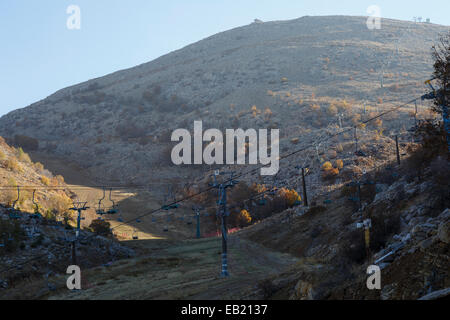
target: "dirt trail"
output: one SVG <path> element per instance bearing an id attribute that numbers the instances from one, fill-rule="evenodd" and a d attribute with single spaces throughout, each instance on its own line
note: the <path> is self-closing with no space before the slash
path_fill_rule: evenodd
<path id="1" fill-rule="evenodd" d="M 82 272 L 86 286 L 91 288 L 77 292 L 70 292 L 64 286 L 65 278 L 56 279 L 58 290 L 48 299 L 254 299 L 261 298 L 258 289 L 258 282 L 272 274 L 280 273 L 298 260 L 290 255 L 267 250 L 247 240 L 240 239 L 237 235 L 232 235 L 229 242 L 229 266 L 230 278 L 224 278 L 220 277 L 221 253 L 221 238 L 214 238 L 176 242 L 161 240 L 138 241 L 128 243 L 136 249 L 148 253 L 135 259 L 119 261 L 108 267 L 101 267 L 88 270 Z"/>
<path id="2" fill-rule="evenodd" d="M 140 223 L 134 222 L 122 225 L 115 217 L 107 217 L 116 234 L 123 244 L 134 248 L 138 258 L 117 261 L 107 267 L 99 267 L 88 270 L 82 270 L 83 290 L 76 292 L 69 291 L 66 287 L 66 275 L 51 279 L 57 289 L 48 296 L 39 296 L 35 298 L 66 299 L 246 299 L 261 298 L 257 283 L 270 275 L 280 273 L 298 260 L 291 255 L 273 251 L 250 241 L 240 238 L 239 232 L 229 236 L 229 278 L 220 277 L 221 259 L 221 238 L 209 238 L 197 240 L 191 240 L 195 235 L 195 223 L 188 224 L 186 220 L 177 219 L 183 216 L 192 215 L 191 209 L 182 207 L 169 212 L 159 212 L 143 218 Z M 49 159 L 42 155 L 33 155 L 36 161 L 40 161 L 54 173 L 63 175 L 74 190 L 80 200 L 88 202 L 91 209 L 86 214 L 87 218 L 85 224 L 96 218 L 95 209 L 99 198 L 103 197 L 103 189 L 85 186 L 98 185 L 83 168 L 55 159 Z M 132 220 L 144 213 L 149 212 L 161 205 L 159 196 L 150 191 L 122 190 L 114 190 L 112 197 L 118 204 L 124 222 Z M 207 230 L 203 230 L 208 220 L 201 221 L 203 235 Z M 133 235 L 138 235 L 139 241 L 130 241 Z M 170 228 L 168 232 L 163 231 L 166 225 Z M 105 200 L 105 206 L 110 204 L 110 200 Z M 172 217 L 169 223 L 168 214 Z"/>

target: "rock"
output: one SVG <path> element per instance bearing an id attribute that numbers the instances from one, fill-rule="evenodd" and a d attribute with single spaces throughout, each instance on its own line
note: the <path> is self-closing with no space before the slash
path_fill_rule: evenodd
<path id="1" fill-rule="evenodd" d="M 311 284 L 307 282 L 300 280 L 298 282 L 295 287 L 295 291 L 292 297 L 295 300 L 313 300 L 313 289 Z"/>
<path id="2" fill-rule="evenodd" d="M 391 285 L 387 285 L 382 288 L 380 295 L 381 300 L 392 300 L 396 290 L 396 284 L 389 284 Z"/>
<path id="3" fill-rule="evenodd" d="M 450 220 L 450 209 L 448 208 L 442 212 L 439 216 L 439 220 L 444 221 Z"/>
<path id="4" fill-rule="evenodd" d="M 444 298 L 450 296 L 450 288 L 445 288 L 447 289 L 444 289 L 432 292 L 418 299 L 419 300 L 435 300 Z"/>
<path id="5" fill-rule="evenodd" d="M 420 249 L 425 250 L 432 246 L 435 242 L 436 244 L 436 239 L 435 237 L 431 237 L 431 238 L 426 239 L 420 242 L 419 245 Z"/>
<path id="6" fill-rule="evenodd" d="M 449 244 L 450 242 L 450 221 L 443 221 L 439 226 L 438 233 L 438 237 L 440 241 Z"/>

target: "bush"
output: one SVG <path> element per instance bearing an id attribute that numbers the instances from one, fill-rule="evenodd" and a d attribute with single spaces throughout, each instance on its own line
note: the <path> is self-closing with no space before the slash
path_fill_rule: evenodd
<path id="1" fill-rule="evenodd" d="M 50 184 L 50 180 L 49 178 L 45 176 L 41 176 L 40 181 L 41 179 L 41 181 L 44 185 L 49 186 Z"/>
<path id="2" fill-rule="evenodd" d="M 41 162 L 36 162 L 34 165 L 34 169 L 35 167 L 36 171 L 41 172 L 45 169 L 44 168 L 43 164 L 39 163 Z"/>
<path id="3" fill-rule="evenodd" d="M 294 206 L 295 203 L 301 201 L 301 198 L 295 190 L 290 190 L 285 188 L 281 188 L 278 193 L 281 198 L 285 200 L 287 206 L 290 207 Z"/>
<path id="4" fill-rule="evenodd" d="M 330 116 L 336 116 L 338 112 L 338 110 L 336 106 L 332 104 L 328 107 L 327 112 L 327 114 Z"/>
<path id="5" fill-rule="evenodd" d="M 6 169 L 7 169 L 14 172 L 22 172 L 22 169 L 18 162 L 15 158 L 11 158 L 11 159 L 6 160 Z"/>
<path id="6" fill-rule="evenodd" d="M 335 178 L 335 177 L 339 175 L 339 169 L 333 167 L 332 163 L 327 161 L 322 166 L 322 178 L 326 180 L 331 180 Z"/>
<path id="7" fill-rule="evenodd" d="M 111 226 L 109 222 L 102 220 L 96 219 L 98 220 L 93 220 L 89 227 L 93 232 L 99 235 L 103 236 L 107 236 L 111 234 Z"/>
<path id="8" fill-rule="evenodd" d="M 251 224 L 252 220 L 252 218 L 250 214 L 247 210 L 244 209 L 240 211 L 238 218 L 238 223 L 239 227 L 245 227 Z"/>
<path id="9" fill-rule="evenodd" d="M 32 162 L 28 154 L 24 152 L 22 148 L 20 146 L 17 151 L 17 156 L 19 160 L 19 161 L 27 163 L 32 163 Z"/>

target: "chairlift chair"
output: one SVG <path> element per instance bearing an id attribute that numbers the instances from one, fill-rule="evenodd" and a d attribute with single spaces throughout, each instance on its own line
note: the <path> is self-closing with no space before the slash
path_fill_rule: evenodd
<path id="1" fill-rule="evenodd" d="M 18 213 L 15 208 L 16 204 L 20 199 L 20 188 L 21 187 L 17 186 L 17 190 L 18 198 L 13 202 L 12 206 L 13 207 L 8 209 L 9 217 L 10 219 L 15 220 L 20 219 L 21 217 Z"/>
<path id="2" fill-rule="evenodd" d="M 38 219 L 42 218 L 42 216 L 39 209 L 39 205 L 36 203 L 35 198 L 35 194 L 36 190 L 33 191 L 33 196 L 32 201 L 34 205 L 34 214 L 30 215 L 31 218 L 34 218 Z"/>
<path id="3" fill-rule="evenodd" d="M 103 196 L 98 202 L 98 208 L 96 210 L 96 214 L 100 216 L 99 220 L 104 220 L 101 217 L 104 215 L 106 215 L 106 213 L 103 207 L 102 206 L 102 202 L 105 198 L 105 190 L 103 187 Z"/>

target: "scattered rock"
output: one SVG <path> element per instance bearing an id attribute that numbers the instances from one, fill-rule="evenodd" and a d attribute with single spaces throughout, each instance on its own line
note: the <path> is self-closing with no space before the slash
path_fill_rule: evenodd
<path id="1" fill-rule="evenodd" d="M 449 244 L 450 242 L 450 221 L 443 221 L 439 226 L 438 233 L 438 237 L 440 241 Z"/>

